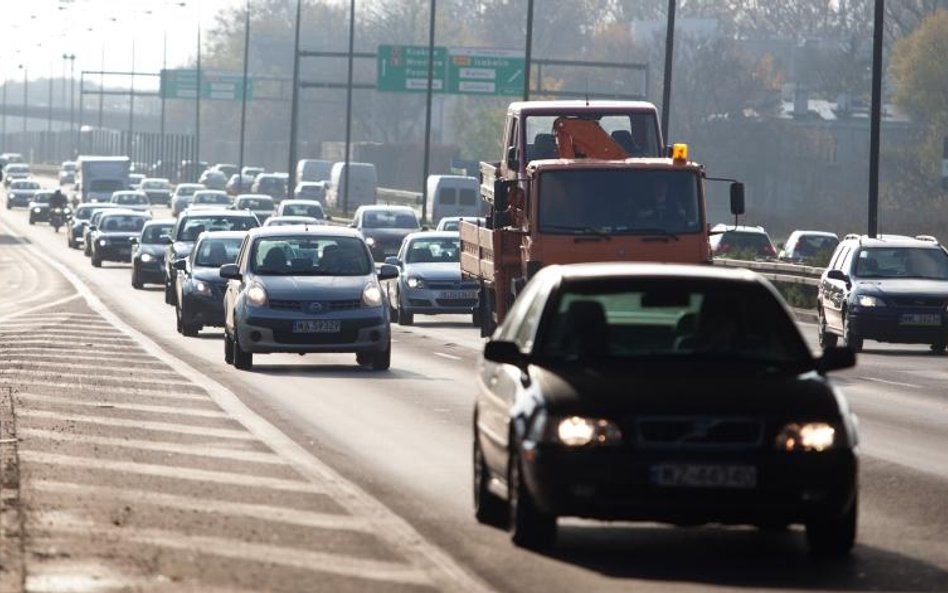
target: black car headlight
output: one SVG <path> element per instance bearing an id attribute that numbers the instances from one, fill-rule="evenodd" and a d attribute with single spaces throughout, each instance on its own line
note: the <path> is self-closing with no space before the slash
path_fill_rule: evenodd
<path id="1" fill-rule="evenodd" d="M 213 292 L 210 284 L 204 281 L 200 280 L 193 281 L 193 286 L 196 293 L 205 296 L 209 297 L 213 296 Z"/>
<path id="2" fill-rule="evenodd" d="M 419 277 L 415 276 L 409 276 L 406 282 L 408 287 L 414 289 L 421 289 L 425 287 L 425 283 L 423 279 Z"/>
<path id="3" fill-rule="evenodd" d="M 143 253 L 140 258 L 141 262 L 144 263 L 149 263 L 157 260 L 156 259 L 155 257 L 148 253 Z"/>
<path id="4" fill-rule="evenodd" d="M 102 238 L 98 240 L 98 244 L 103 247 L 107 246 L 109 243 L 108 239 Z"/>
<path id="5" fill-rule="evenodd" d="M 836 441 L 837 430 L 830 424 L 823 422 L 811 422 L 807 423 L 790 423 L 786 425 L 779 431 L 775 440 L 775 447 L 779 450 L 790 452 L 800 451 L 807 452 L 821 452 L 832 448 Z"/>
<path id="6" fill-rule="evenodd" d="M 879 297 L 871 295 L 856 295 L 854 298 L 855 302 L 858 306 L 870 308 L 875 307 L 882 307 L 886 306 L 885 301 Z"/>
<path id="7" fill-rule="evenodd" d="M 373 237 L 367 237 L 365 240 L 366 244 L 371 248 L 375 246 L 377 242 L 376 241 Z"/>
<path id="8" fill-rule="evenodd" d="M 579 416 L 548 416 L 541 411 L 535 417 L 528 436 L 536 440 L 562 445 L 571 448 L 620 445 L 624 439 L 621 430 L 613 421 L 602 418 Z"/>
<path id="9" fill-rule="evenodd" d="M 38 207 L 34 207 L 33 210 L 34 213 L 41 213 L 42 211 L 42 209 Z"/>

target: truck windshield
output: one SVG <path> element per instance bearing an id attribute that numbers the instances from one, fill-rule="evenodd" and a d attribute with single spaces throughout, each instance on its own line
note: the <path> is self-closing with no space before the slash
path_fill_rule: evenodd
<path id="1" fill-rule="evenodd" d="M 643 111 L 638 113 L 607 114 L 597 117 L 584 113 L 582 117 L 595 119 L 604 130 L 632 157 L 661 157 L 661 148 L 658 144 L 657 120 L 654 111 Z M 539 159 L 558 158 L 553 125 L 559 115 L 541 116 L 534 115 L 526 118 L 526 162 Z"/>
<path id="2" fill-rule="evenodd" d="M 539 175 L 539 232 L 554 234 L 677 234 L 698 232 L 701 227 L 701 211 L 699 204 L 698 177 L 693 171 L 663 171 L 632 169 L 549 170 Z"/>
<path id="3" fill-rule="evenodd" d="M 125 189 L 126 183 L 119 179 L 94 179 L 89 182 L 89 191 L 100 192 L 112 192 Z"/>

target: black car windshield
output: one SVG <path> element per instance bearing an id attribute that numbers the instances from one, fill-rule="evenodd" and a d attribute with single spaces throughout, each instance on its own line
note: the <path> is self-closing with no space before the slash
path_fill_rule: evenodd
<path id="1" fill-rule="evenodd" d="M 309 235 L 292 236 L 259 237 L 254 245 L 251 257 L 251 268 L 254 273 L 260 275 L 302 276 L 310 275 L 331 276 L 362 276 L 370 274 L 375 268 L 362 239 L 352 237 L 322 236 Z"/>
<path id="2" fill-rule="evenodd" d="M 171 185 L 167 182 L 161 181 L 143 181 L 140 187 L 144 190 L 169 190 Z"/>
<path id="3" fill-rule="evenodd" d="M 250 214 L 238 216 L 202 216 L 198 215 L 189 217 L 179 224 L 177 241 L 195 241 L 200 233 L 207 231 L 214 231 L 247 230 L 259 226 L 256 218 Z"/>
<path id="4" fill-rule="evenodd" d="M 170 237 L 173 228 L 173 224 L 154 224 L 152 225 L 148 225 L 143 231 L 141 242 L 148 244 L 156 244 L 161 243 L 163 237 Z"/>
<path id="5" fill-rule="evenodd" d="M 240 209 L 261 210 L 272 210 L 274 207 L 274 201 L 270 198 L 240 198 L 236 207 Z"/>
<path id="6" fill-rule="evenodd" d="M 460 242 L 458 238 L 415 238 L 407 247 L 405 258 L 407 263 L 460 262 Z"/>
<path id="7" fill-rule="evenodd" d="M 122 180 L 114 179 L 97 179 L 89 182 L 88 190 L 96 192 L 112 192 L 127 189 L 126 184 Z"/>
<path id="8" fill-rule="evenodd" d="M 324 213 L 322 207 L 317 204 L 285 204 L 283 210 L 283 215 L 288 216 L 307 216 L 321 219 L 324 218 Z"/>
<path id="9" fill-rule="evenodd" d="M 122 215 L 110 214 L 102 217 L 101 222 L 99 226 L 101 231 L 108 232 L 140 232 L 147 220 L 145 217 L 132 215 Z"/>
<path id="10" fill-rule="evenodd" d="M 365 212 L 362 217 L 362 228 L 380 228 L 419 229 L 419 224 L 417 218 L 411 211 L 371 210 Z"/>
<path id="11" fill-rule="evenodd" d="M 588 281 L 567 284 L 543 324 L 545 330 L 538 335 L 542 356 L 562 360 L 629 359 L 659 357 L 705 358 L 726 362 L 754 362 L 781 367 L 812 366 L 812 357 L 799 332 L 777 298 L 761 285 L 714 280 L 688 279 L 641 279 L 637 278 Z"/>
<path id="12" fill-rule="evenodd" d="M 935 247 L 930 248 L 912 247 L 888 247 L 884 248 L 867 248 L 860 251 L 854 263 L 853 275 L 859 278 L 917 278 L 941 280 L 948 280 L 948 255 L 943 249 Z"/>
<path id="13" fill-rule="evenodd" d="M 113 197 L 113 202 L 122 205 L 141 205 L 150 203 L 146 195 L 138 194 L 119 194 Z"/>
<path id="14" fill-rule="evenodd" d="M 40 185 L 38 182 L 25 180 L 26 181 L 16 181 L 12 182 L 10 186 L 12 190 L 35 190 L 40 189 Z"/>
<path id="15" fill-rule="evenodd" d="M 33 201 L 38 204 L 48 204 L 50 200 L 51 193 L 47 193 L 36 193 L 33 197 Z"/>
<path id="16" fill-rule="evenodd" d="M 690 171 L 661 171 L 634 169 L 575 169 L 544 171 L 539 180 L 539 223 L 541 232 L 556 234 L 674 234 L 699 232 L 701 226 L 697 175 Z"/>
<path id="17" fill-rule="evenodd" d="M 208 193 L 197 193 L 193 196 L 192 203 L 195 204 L 230 204 L 230 199 L 226 194 Z"/>
<path id="18" fill-rule="evenodd" d="M 219 267 L 223 265 L 235 262 L 243 239 L 242 237 L 234 237 L 230 238 L 209 238 L 202 241 L 197 248 L 195 254 L 194 265 L 204 267 Z"/>

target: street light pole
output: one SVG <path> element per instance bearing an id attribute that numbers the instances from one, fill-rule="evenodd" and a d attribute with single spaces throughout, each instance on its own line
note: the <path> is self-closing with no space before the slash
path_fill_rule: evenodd
<path id="1" fill-rule="evenodd" d="M 663 81 L 663 92 L 661 122 L 661 129 L 664 143 L 668 143 L 670 107 L 672 78 L 672 72 L 674 48 L 674 33 L 676 14 L 676 8 L 677 0 L 668 0 L 665 51 L 665 57 Z"/>
<path id="2" fill-rule="evenodd" d="M 243 171 L 245 152 L 245 140 L 246 120 L 247 102 L 248 82 L 250 27 L 250 1 L 247 0 L 245 4 L 245 30 L 243 64 L 242 96 L 240 134 L 238 168 L 238 193 L 243 191 Z"/>
<path id="3" fill-rule="evenodd" d="M 344 183 L 343 202 L 342 207 L 344 215 L 348 214 L 349 183 L 350 177 L 350 157 L 351 135 L 351 120 L 354 68 L 354 45 L 355 23 L 355 0 L 350 0 L 350 11 L 348 54 L 347 93 L 346 108 L 346 112 L 345 153 L 344 158 L 345 164 Z"/>
<path id="4" fill-rule="evenodd" d="M 288 192 L 292 192 L 295 187 L 295 172 L 297 151 L 299 104 L 300 48 L 301 10 L 302 0 L 297 0 L 295 30 L 292 93 L 290 127 L 288 177 Z"/>
<path id="5" fill-rule="evenodd" d="M 427 219 L 427 180 L 430 168 L 430 149 L 431 115 L 433 94 L 434 54 L 435 28 L 436 18 L 436 0 L 431 0 L 429 11 L 428 64 L 426 97 L 425 130 L 424 143 L 421 217 L 423 221 Z"/>
<path id="6" fill-rule="evenodd" d="M 132 139 L 134 131 L 134 103 L 135 63 L 135 39 L 133 35 L 132 42 L 131 65 L 130 79 L 129 110 L 129 127 L 126 153 L 134 163 L 135 160 L 132 153 L 134 148 Z"/>
<path id="7" fill-rule="evenodd" d="M 196 76 L 195 125 L 193 170 L 192 174 L 193 178 L 189 181 L 196 182 L 201 172 L 199 171 L 200 155 L 200 135 L 201 83 L 201 35 L 200 8 L 198 12 L 197 41 Z"/>
<path id="8" fill-rule="evenodd" d="M 533 31 L 534 9 L 534 0 L 528 0 L 527 9 L 526 39 L 525 48 L 524 77 L 523 100 L 528 101 L 530 97 L 530 82 L 532 63 L 532 43 Z"/>
<path id="9" fill-rule="evenodd" d="M 23 70 L 23 83 L 24 87 L 23 92 L 23 125 L 24 143 L 26 140 L 25 135 L 27 132 L 28 122 L 27 118 L 28 100 L 28 68 L 24 65 L 19 65 Z"/>
<path id="10" fill-rule="evenodd" d="M 70 137 L 75 139 L 74 131 L 75 127 L 75 84 L 74 69 L 76 56 L 74 54 L 70 54 L 66 57 L 70 62 L 70 99 L 69 103 L 70 115 Z M 76 155 L 78 148 L 78 144 L 73 144 L 72 156 Z"/>
<path id="11" fill-rule="evenodd" d="M 881 129 L 882 77 L 884 8 L 884 0 L 875 0 L 874 13 L 873 48 L 871 98 L 870 158 L 869 169 L 868 224 L 868 236 L 875 238 L 878 232 L 878 204 L 879 182 L 880 136 Z"/>

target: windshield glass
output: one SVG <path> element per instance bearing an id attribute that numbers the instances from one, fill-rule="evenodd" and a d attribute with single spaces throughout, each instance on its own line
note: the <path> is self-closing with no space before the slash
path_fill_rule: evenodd
<path id="1" fill-rule="evenodd" d="M 273 200 L 269 198 L 242 198 L 238 201 L 237 208 L 241 209 L 262 210 L 272 210 L 274 206 Z"/>
<path id="2" fill-rule="evenodd" d="M 161 243 L 163 237 L 170 237 L 173 226 L 172 224 L 154 224 L 146 227 L 143 232 L 141 242 L 149 244 L 156 244 Z"/>
<path id="3" fill-rule="evenodd" d="M 374 269 L 374 265 L 362 240 L 354 237 L 325 237 L 307 235 L 303 236 L 285 236 L 260 238 L 255 243 L 251 258 L 251 267 L 254 273 L 261 275 L 309 275 L 362 276 L 370 274 Z"/>
<path id="4" fill-rule="evenodd" d="M 628 156 L 642 156 L 659 157 L 661 149 L 658 144 L 654 112 L 647 111 L 640 113 L 613 115 L 603 115 L 598 120 L 599 124 L 626 152 Z M 541 159 L 559 158 L 552 126 L 559 116 L 531 116 L 526 118 L 526 162 Z"/>
<path id="5" fill-rule="evenodd" d="M 97 179 L 89 182 L 88 190 L 96 192 L 112 192 L 123 189 L 127 189 L 126 184 L 120 180 L 114 179 Z"/>
<path id="6" fill-rule="evenodd" d="M 190 196 L 201 189 L 203 189 L 202 187 L 188 186 L 179 185 L 176 189 L 176 195 L 181 196 Z"/>
<path id="7" fill-rule="evenodd" d="M 101 218 L 100 230 L 107 232 L 140 232 L 146 221 L 142 216 L 110 214 Z"/>
<path id="8" fill-rule="evenodd" d="M 33 203 L 44 204 L 48 204 L 50 200 L 51 193 L 45 193 L 47 192 L 39 193 L 39 192 L 33 195 Z"/>
<path id="9" fill-rule="evenodd" d="M 186 218 L 179 226 L 177 241 L 195 241 L 201 232 L 208 231 L 247 230 L 258 226 L 256 218 L 251 215 L 235 216 L 196 216 Z"/>
<path id="10" fill-rule="evenodd" d="M 417 238 L 409 244 L 405 257 L 406 263 L 458 262 L 460 261 L 460 243 L 458 238 Z"/>
<path id="11" fill-rule="evenodd" d="M 776 298 L 761 286 L 753 284 L 687 279 L 618 279 L 589 281 L 566 287 L 556 303 L 541 340 L 541 351 L 545 356 L 570 360 L 585 358 L 632 358 L 656 356 L 687 356 L 759 361 L 782 366 L 811 363 L 812 358 L 797 329 Z"/>
<path id="12" fill-rule="evenodd" d="M 697 175 L 689 171 L 661 171 L 618 169 L 549 170 L 539 177 L 539 223 L 541 232 L 556 234 L 610 233 L 617 234 L 691 233 L 700 231 L 701 226 Z"/>
<path id="13" fill-rule="evenodd" d="M 143 181 L 141 185 L 142 189 L 163 190 L 170 189 L 170 185 L 168 182 L 158 181 Z"/>
<path id="14" fill-rule="evenodd" d="M 856 260 L 853 275 L 862 278 L 919 278 L 943 280 L 948 280 L 948 255 L 941 248 L 920 248 L 903 247 L 899 248 L 868 248 L 860 251 Z"/>
<path id="15" fill-rule="evenodd" d="M 197 204 L 230 204 L 230 199 L 226 194 L 206 193 L 196 193 L 192 199 L 192 203 Z"/>
<path id="16" fill-rule="evenodd" d="M 242 237 L 235 237 L 231 238 L 209 238 L 202 241 L 198 247 L 195 254 L 194 265 L 202 267 L 219 267 L 223 265 L 235 262 L 243 239 Z"/>
<path id="17" fill-rule="evenodd" d="M 417 218 L 413 212 L 402 210 L 371 210 L 364 213 L 362 219 L 362 228 L 388 228 L 417 229 L 419 226 Z"/>
<path id="18" fill-rule="evenodd" d="M 11 182 L 11 189 L 18 190 L 33 190 L 40 189 L 39 183 L 34 181 L 18 181 L 14 182 Z"/>
<path id="19" fill-rule="evenodd" d="M 283 208 L 283 215 L 292 216 L 304 216 L 318 218 L 324 218 L 323 208 L 317 204 L 285 204 Z"/>
<path id="20" fill-rule="evenodd" d="M 121 194 L 114 197 L 113 201 L 118 204 L 127 205 L 149 204 L 148 199 L 145 195 L 131 194 Z"/>

